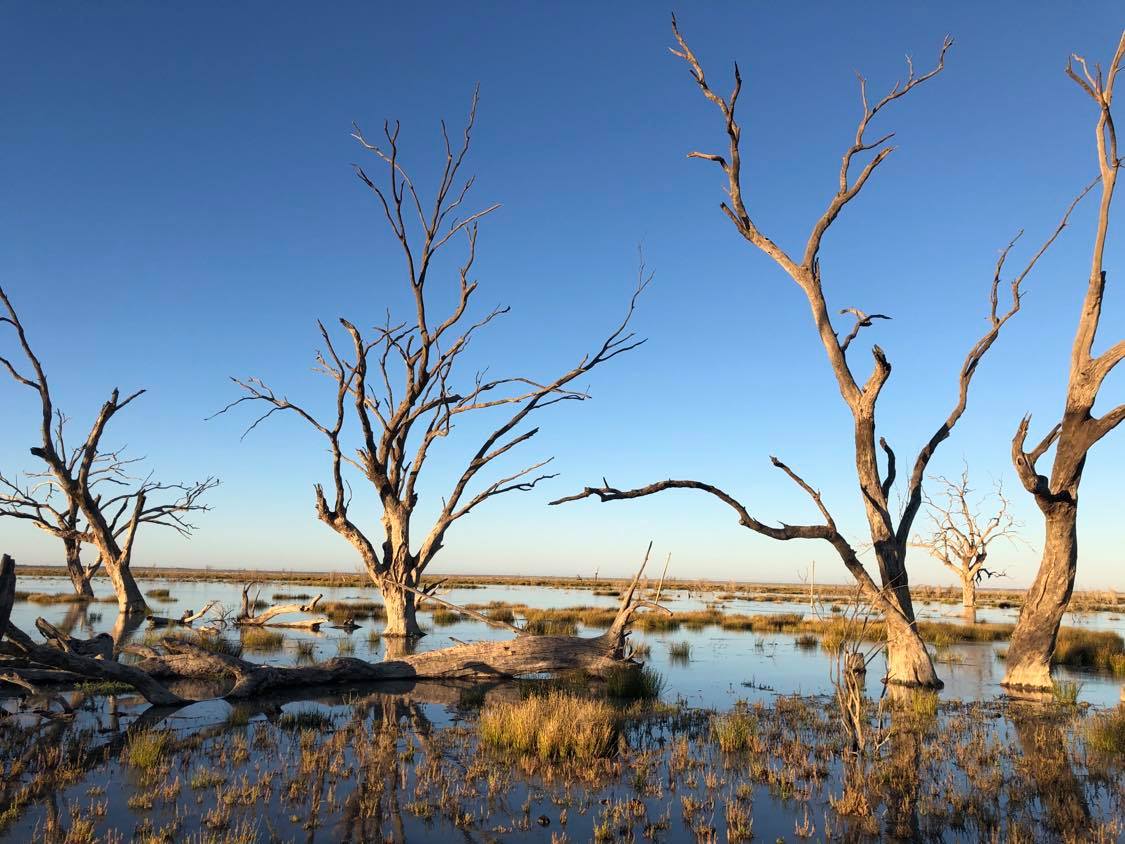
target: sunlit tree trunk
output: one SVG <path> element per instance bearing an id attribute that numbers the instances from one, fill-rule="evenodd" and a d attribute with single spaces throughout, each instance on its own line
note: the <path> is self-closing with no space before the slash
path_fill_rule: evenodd
<path id="1" fill-rule="evenodd" d="M 1045 520 L 1045 541 L 1039 570 L 1019 615 L 1008 654 L 1005 687 L 1050 688 L 1050 666 L 1061 621 L 1073 592 L 1078 553 L 1077 518 L 1079 488 L 1090 449 L 1125 419 L 1125 403 L 1095 417 L 1094 409 L 1102 383 L 1125 357 L 1125 340 L 1120 340 L 1099 354 L 1094 351 L 1107 279 L 1104 260 L 1111 208 L 1121 163 L 1111 111 L 1114 84 L 1125 56 L 1125 35 L 1123 31 L 1110 67 L 1104 72 L 1099 65 L 1093 73 L 1082 57 L 1072 56 L 1065 72 L 1097 105 L 1096 143 L 1101 194 L 1088 280 L 1072 348 L 1063 417 L 1031 451 L 1025 450 L 1031 417 L 1023 418 L 1012 441 L 1012 459 L 1022 485 L 1032 494 Z M 1055 451 L 1049 476 L 1039 473 L 1036 463 L 1053 447 Z"/>

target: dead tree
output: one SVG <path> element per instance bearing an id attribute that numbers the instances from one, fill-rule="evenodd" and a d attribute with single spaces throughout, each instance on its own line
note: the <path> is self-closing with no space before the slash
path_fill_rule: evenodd
<path id="1" fill-rule="evenodd" d="M 18 481 L 0 473 L 0 486 L 4 491 L 0 496 L 0 516 L 30 521 L 35 527 L 61 540 L 63 544 L 67 571 L 77 595 L 92 599 L 94 595 L 91 582 L 101 565 L 100 556 L 88 566 L 82 562 L 82 524 L 81 513 L 77 500 L 68 500 L 64 504 L 55 484 L 51 482 L 49 473 L 29 473 L 25 484 L 21 486 Z M 59 417 L 57 440 L 62 440 L 62 418 Z"/>
<path id="2" fill-rule="evenodd" d="M 144 613 L 148 607 L 129 569 L 138 528 L 145 524 L 170 527 L 187 537 L 195 528 L 187 519 L 189 514 L 210 509 L 198 500 L 219 482 L 214 477 L 193 483 L 166 483 L 130 477 L 126 470 L 139 459 L 122 457 L 119 451 L 101 451 L 104 432 L 113 416 L 146 391 L 140 389 L 122 400 L 116 388 L 101 408 L 82 443 L 70 448 L 65 440 L 66 416 L 55 407 L 44 370 L 32 348 L 16 310 L 1 287 L 0 300 L 6 311 L 0 323 L 12 326 L 31 373 L 27 376 L 8 359 L 0 356 L 0 362 L 16 382 L 37 392 L 40 404 L 40 444 L 29 451 L 46 465 L 45 471 L 28 474 L 29 483 L 21 486 L 12 479 L 0 478 L 0 516 L 30 521 L 36 527 L 62 539 L 66 550 L 68 571 L 79 594 L 93 594 L 88 583 L 100 565 L 112 583 L 122 613 Z M 86 568 L 81 563 L 81 545 L 92 544 L 98 553 L 97 562 Z M 169 501 L 154 504 L 154 499 L 165 498 L 175 496 Z"/>
<path id="3" fill-rule="evenodd" d="M 673 33 L 679 46 L 671 51 L 688 65 L 692 78 L 708 101 L 715 105 L 722 116 L 729 147 L 726 155 L 694 152 L 687 156 L 717 163 L 725 176 L 728 198 L 720 207 L 744 239 L 771 258 L 802 290 L 812 311 L 813 323 L 844 400 L 853 418 L 854 454 L 859 491 L 864 503 L 872 545 L 879 567 L 880 583 L 871 578 L 851 544 L 843 537 L 818 491 L 779 459 L 770 460 L 811 497 L 824 521 L 820 524 L 771 526 L 754 517 L 733 495 L 710 484 L 692 480 L 667 480 L 630 490 L 613 489 L 607 483 L 553 503 L 591 496 L 610 501 L 641 497 L 672 489 L 692 489 L 710 494 L 734 509 L 742 526 L 777 540 L 818 539 L 830 542 L 860 586 L 866 600 L 885 614 L 888 637 L 888 680 L 893 683 L 940 688 L 941 684 L 917 630 L 906 568 L 906 553 L 913 522 L 921 505 L 923 476 L 936 449 L 950 434 L 966 409 L 970 383 L 983 357 L 1021 305 L 1021 285 L 1037 261 L 1062 230 L 1071 211 L 1019 274 L 1009 281 L 1011 300 L 1006 309 L 1001 308 L 999 292 L 1006 259 L 1014 241 L 1001 254 L 991 282 L 987 329 L 969 351 L 960 370 L 954 406 L 917 453 L 905 492 L 905 505 L 899 519 L 891 512 L 890 497 L 896 478 L 896 459 L 890 445 L 876 433 L 876 403 L 891 373 L 891 364 L 880 346 L 872 346 L 873 367 L 867 378 L 856 378 L 848 351 L 860 332 L 889 317 L 848 306 L 839 312 L 853 316 L 855 322 L 843 336 L 834 328 L 823 285 L 819 255 L 824 235 L 895 148 L 886 145 L 894 133 L 869 140 L 867 132 L 876 115 L 940 73 L 953 39 L 944 40 L 935 68 L 919 76 L 908 60 L 908 76 L 874 104 L 868 98 L 865 79 L 859 78 L 862 112 L 853 141 L 842 156 L 837 188 L 824 211 L 814 221 L 802 254 L 794 258 L 757 226 L 743 200 L 741 128 L 734 113 L 743 82 L 735 64 L 733 92 L 726 98 L 715 92 L 707 81 L 701 63 L 681 35 L 673 17 Z M 879 449 L 886 454 L 886 472 L 879 468 Z M 855 175 L 858 158 L 873 152 Z"/>
<path id="4" fill-rule="evenodd" d="M 1031 688 L 1051 688 L 1050 661 L 1054 653 L 1059 627 L 1073 590 L 1078 555 L 1077 528 L 1078 492 L 1089 449 L 1125 419 L 1125 403 L 1095 417 L 1094 408 L 1103 381 L 1125 356 L 1125 340 L 1120 340 L 1098 355 L 1093 349 L 1101 315 L 1107 276 L 1103 264 L 1111 208 L 1120 162 L 1111 108 L 1115 81 L 1125 56 L 1125 36 L 1123 32 L 1108 72 L 1096 65 L 1093 73 L 1082 56 L 1072 55 L 1065 72 L 1094 102 L 1098 111 L 1095 135 L 1099 170 L 1100 198 L 1089 277 L 1073 344 L 1062 419 L 1029 451 L 1026 444 L 1031 419 L 1025 415 L 1012 441 L 1012 459 L 1022 485 L 1030 492 L 1045 518 L 1045 539 L 1038 573 L 1025 599 L 1008 651 L 1004 686 Z M 1036 464 L 1053 445 L 1055 452 L 1049 475 L 1040 474 Z"/>
<path id="5" fill-rule="evenodd" d="M 977 586 L 983 579 L 1006 576 L 1005 572 L 986 568 L 990 545 L 999 539 L 1017 542 L 1019 525 L 1009 510 L 1010 503 L 998 483 L 992 495 L 973 501 L 967 466 L 958 479 L 953 480 L 940 476 L 932 478 L 944 488 L 936 500 L 928 494 L 923 495 L 931 528 L 926 535 L 915 538 L 911 545 L 925 550 L 960 579 L 963 592 L 963 607 L 975 610 Z"/>
<path id="6" fill-rule="evenodd" d="M 519 429 L 532 413 L 559 402 L 587 399 L 588 394 L 570 387 L 577 379 L 609 360 L 642 344 L 627 330 L 638 297 L 648 281 L 642 268 L 624 319 L 603 342 L 562 375 L 538 381 L 525 376 L 486 378 L 484 372 L 465 373 L 462 359 L 476 333 L 510 310 L 499 306 L 473 320 L 470 306 L 479 283 L 472 278 L 480 220 L 500 206 L 495 205 L 457 218 L 475 179 L 461 177 L 475 119 L 477 98 L 474 94 L 462 142 L 454 147 L 442 123 L 445 159 L 435 197 L 426 203 L 400 162 L 399 125 L 384 125 L 385 147 L 370 143 L 357 127 L 353 137 L 385 167 L 383 179 L 373 179 L 359 166 L 356 175 L 374 194 L 405 259 L 404 281 L 415 311 L 408 321 L 392 323 L 390 316 L 368 334 L 347 319 L 339 319 L 350 347 L 345 353 L 322 323 L 317 324 L 325 348 L 316 357 L 318 367 L 335 385 L 335 413 L 325 422 L 255 378 L 233 379 L 245 394 L 219 413 L 243 402 L 262 402 L 270 408 L 250 425 L 250 430 L 277 411 L 292 411 L 326 438 L 331 462 L 330 491 L 318 484 L 314 490 L 317 517 L 355 547 L 373 584 L 382 591 L 387 613 L 385 636 L 423 636 L 416 619 L 416 592 L 423 572 L 441 548 L 450 527 L 485 501 L 509 492 L 530 490 L 553 475 L 540 472 L 549 460 L 537 461 L 471 492 L 478 474 L 535 436 L 539 428 Z M 419 498 L 419 481 L 434 444 L 451 433 L 465 414 L 500 409 L 505 421 L 487 434 L 444 498 L 435 520 L 418 542 L 414 517 Z M 436 261 L 446 246 L 462 238 L 467 251 L 456 273 L 453 308 L 435 316 L 449 289 L 433 290 Z M 379 502 L 381 524 L 376 538 L 370 519 L 355 518 L 350 510 L 351 493 L 344 471 L 354 469 L 371 486 Z M 360 437 L 354 451 L 344 443 L 343 428 L 349 417 Z"/>

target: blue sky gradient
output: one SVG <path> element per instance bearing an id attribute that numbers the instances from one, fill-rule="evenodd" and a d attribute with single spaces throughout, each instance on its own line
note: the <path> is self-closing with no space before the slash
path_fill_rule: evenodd
<path id="1" fill-rule="evenodd" d="M 292 398 L 325 409 L 332 389 L 311 371 L 317 318 L 371 325 L 403 306 L 401 260 L 374 199 L 350 169 L 370 158 L 349 136 L 352 120 L 374 135 L 386 118 L 401 119 L 405 162 L 420 185 L 431 185 L 441 164 L 438 119 L 459 128 L 477 81 L 482 97 L 469 169 L 477 175 L 476 204 L 503 203 L 481 228 L 478 308 L 505 302 L 513 312 L 478 342 L 473 357 L 495 372 L 544 377 L 570 367 L 620 316 L 635 277 L 639 244 L 655 277 L 635 321 L 648 344 L 591 374 L 592 402 L 563 404 L 540 413 L 541 432 L 510 465 L 553 454 L 560 477 L 527 494 L 494 499 L 452 529 L 432 571 L 620 574 L 632 569 L 649 539 L 673 555 L 674 576 L 788 581 L 815 561 L 818 580 L 845 582 L 848 576 L 827 544 L 771 541 L 739 527 L 731 511 L 699 493 L 670 493 L 637 502 L 546 507 L 546 501 L 601 479 L 630 487 L 667 477 L 702 478 L 732 491 L 763 520 L 813 521 L 812 503 L 768 462 L 775 453 L 817 486 L 849 536 L 862 542 L 865 527 L 851 459 L 851 426 L 798 288 L 737 235 L 718 209 L 724 183 L 716 166 L 684 158 L 690 150 L 722 151 L 721 121 L 671 54 L 668 10 L 640 2 L 612 4 L 337 4 L 318 10 L 294 4 L 29 4 L 9 10 L 0 67 L 7 82 L 0 148 L 0 279 L 17 306 L 48 371 L 57 403 L 84 428 L 112 387 L 150 390 L 113 423 L 107 445 L 127 444 L 164 479 L 222 477 L 193 541 L 151 530 L 138 539 L 137 563 L 356 570 L 358 556 L 313 514 L 312 483 L 328 479 L 322 441 L 296 418 L 276 418 L 240 441 L 248 413 L 206 418 L 238 395 L 228 376 L 258 375 Z M 742 67 L 746 196 L 758 225 L 786 248 L 796 251 L 827 201 L 859 114 L 856 69 L 881 93 L 903 74 L 905 53 L 928 69 L 946 33 L 956 36 L 945 73 L 878 117 L 872 132 L 895 130 L 898 149 L 832 229 L 821 254 L 828 304 L 892 314 L 861 338 L 885 348 L 895 368 L 880 405 L 882 430 L 904 461 L 912 457 L 953 405 L 958 367 L 985 325 L 988 285 L 998 249 L 1025 227 L 1015 264 L 1044 240 L 1073 196 L 1096 172 L 1092 104 L 1061 72 L 1070 50 L 1108 61 L 1124 20 L 1117 3 L 963 2 L 939 4 L 699 4 L 677 10 L 682 28 L 717 87 L 726 92 L 733 59 Z M 966 460 L 980 489 L 1003 480 L 1033 548 L 1041 541 L 1041 519 L 1009 467 L 1010 438 L 1025 411 L 1042 433 L 1060 414 L 1069 350 L 1088 266 L 1094 204 L 1087 203 L 1030 279 L 1025 306 L 981 366 L 966 416 L 933 463 L 934 472 L 955 473 Z M 1125 436 L 1114 434 L 1095 447 L 1082 488 L 1080 587 L 1121 587 L 1121 496 Z M 1 382 L 0 465 L 7 472 L 31 468 L 38 406 L 30 390 Z M 424 519 L 476 445 L 470 424 L 441 445 L 421 492 Z M 26 563 L 61 562 L 59 544 L 10 519 L 0 522 L 0 545 Z M 1099 348 L 1125 334 L 1119 236 L 1106 253 L 1110 279 Z M 1038 557 L 1015 546 L 992 555 L 1013 586 L 1029 583 Z M 919 551 L 911 567 L 915 582 L 952 582 Z M 1105 405 L 1121 403 L 1125 382 L 1117 372 L 1104 387 Z"/>

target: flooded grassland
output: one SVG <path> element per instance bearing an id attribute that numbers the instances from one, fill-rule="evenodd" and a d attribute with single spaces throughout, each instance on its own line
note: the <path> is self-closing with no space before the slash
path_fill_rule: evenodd
<path id="1" fill-rule="evenodd" d="M 868 669 L 861 736 L 843 722 L 832 680 L 837 648 L 832 631 L 847 607 L 742 595 L 675 591 L 660 598 L 675 615 L 640 618 L 630 639 L 646 669 L 598 681 L 576 676 L 486 686 L 398 682 L 342 689 L 309 688 L 232 705 L 217 699 L 223 685 L 182 681 L 175 690 L 200 702 L 174 709 L 153 707 L 126 689 L 90 683 L 55 690 L 59 697 L 0 697 L 8 716 L 0 719 L 0 839 L 16 841 L 354 841 L 501 840 L 578 841 L 859 840 L 1116 841 L 1122 838 L 1125 724 L 1119 701 L 1122 618 L 1114 609 L 1070 615 L 1071 665 L 1057 665 L 1060 693 L 1047 701 L 1012 701 L 1001 694 L 1005 625 L 1014 621 L 1014 609 L 982 609 L 977 625 L 966 625 L 957 606 L 919 603 L 945 687 L 940 693 L 884 692 L 878 656 Z M 374 660 L 393 658 L 403 643 L 382 638 L 378 594 L 355 586 L 299 588 L 271 582 L 260 597 L 323 595 L 330 616 L 355 618 L 357 630 L 226 630 L 222 645 L 254 661 L 296 665 L 344 654 Z M 614 591 L 497 585 L 443 592 L 444 599 L 540 629 L 596 636 L 617 601 Z M 141 643 L 168 629 L 121 630 L 113 603 L 51 603 L 23 598 L 13 608 L 12 623 L 30 630 L 39 615 L 82 638 L 105 630 Z M 172 617 L 213 600 L 237 608 L 241 590 L 235 583 L 145 581 L 155 612 Z M 418 650 L 512 635 L 435 607 L 422 615 L 430 634 L 417 643 Z M 70 584 L 56 579 L 20 578 L 21 590 L 64 595 Z"/>

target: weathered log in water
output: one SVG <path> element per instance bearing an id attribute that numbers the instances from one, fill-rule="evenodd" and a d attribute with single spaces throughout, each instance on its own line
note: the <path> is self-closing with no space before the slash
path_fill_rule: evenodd
<path id="1" fill-rule="evenodd" d="M 631 616 L 643 606 L 667 612 L 665 608 L 637 596 L 637 588 L 644 569 L 644 563 L 623 594 L 618 613 L 608 631 L 597 637 L 519 635 L 513 640 L 462 644 L 449 648 L 403 656 L 378 663 L 340 656 L 315 665 L 286 667 L 258 664 L 178 639 L 165 639 L 161 644 L 163 652 L 144 646 L 130 646 L 128 650 L 142 658 L 135 666 L 115 662 L 111 638 L 104 634 L 87 641 L 68 637 L 40 618 L 36 625 L 51 644 L 36 644 L 14 626 L 6 624 L 7 641 L 0 641 L 0 654 L 25 658 L 29 664 L 67 671 L 86 677 L 121 682 L 132 686 L 152 704 L 180 705 L 187 701 L 167 688 L 161 680 L 233 677 L 236 683 L 223 697 L 234 701 L 290 688 L 410 680 L 500 681 L 523 676 L 581 670 L 596 676 L 619 664 L 632 663 L 625 650 Z M 14 564 L 0 569 L 0 611 L 11 602 L 15 586 Z M 281 607 L 267 610 L 252 620 L 273 617 Z M 315 601 L 300 608 L 304 613 L 316 607 Z"/>
<path id="2" fill-rule="evenodd" d="M 286 667 L 256 664 L 237 657 L 211 652 L 190 643 L 178 641 L 164 643 L 169 654 L 144 658 L 135 668 L 151 678 L 209 678 L 225 675 L 235 677 L 235 686 L 223 697 L 235 700 L 295 687 L 367 683 L 397 680 L 453 680 L 496 681 L 530 675 L 582 670 L 593 675 L 603 674 L 610 667 L 625 661 L 620 641 L 607 633 L 599 637 L 545 636 L 525 635 L 509 641 L 472 643 L 376 663 L 355 658 L 337 657 L 314 665 Z"/>

